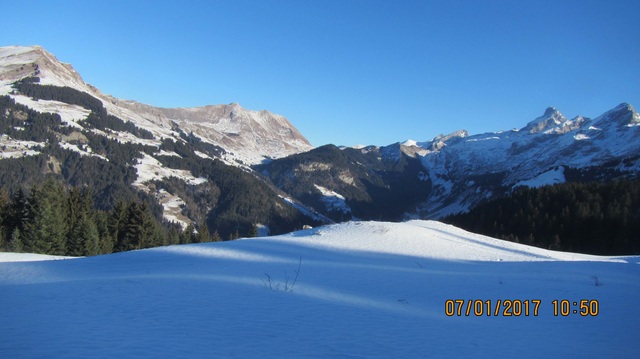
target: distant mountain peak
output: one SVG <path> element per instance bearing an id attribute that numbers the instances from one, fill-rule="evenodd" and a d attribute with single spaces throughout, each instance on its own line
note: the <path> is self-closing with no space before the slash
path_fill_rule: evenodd
<path id="1" fill-rule="evenodd" d="M 547 107 L 547 108 L 545 111 L 543 116 L 551 117 L 552 116 L 558 113 L 560 113 L 559 112 L 556 107 L 550 106 L 551 107 Z"/>
<path id="2" fill-rule="evenodd" d="M 548 131 L 554 127 L 561 126 L 569 120 L 556 108 L 554 107 L 548 107 L 545 111 L 543 115 L 535 119 L 527 124 L 522 130 L 527 131 L 530 133 L 539 133 Z"/>
<path id="3" fill-rule="evenodd" d="M 469 135 L 468 131 L 462 129 L 453 132 L 447 135 L 441 134 L 437 136 L 433 139 L 434 143 L 436 141 L 440 141 L 445 142 L 449 140 L 450 139 L 458 137 L 461 138 L 467 137 Z"/>
<path id="4" fill-rule="evenodd" d="M 627 103 L 622 103 L 614 108 L 608 111 L 594 120 L 598 127 L 606 127 L 614 125 L 626 127 L 640 126 L 640 115 L 633 106 Z"/>
<path id="5" fill-rule="evenodd" d="M 458 130 L 454 132 L 447 135 L 440 134 L 433 139 L 430 144 L 431 150 L 436 151 L 441 149 L 446 146 L 448 141 L 458 138 L 464 138 L 469 136 L 469 132 L 463 129 L 462 130 Z"/>

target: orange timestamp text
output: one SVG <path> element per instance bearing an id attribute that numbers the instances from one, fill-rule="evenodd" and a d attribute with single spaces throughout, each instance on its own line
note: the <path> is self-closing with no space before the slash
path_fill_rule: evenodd
<path id="1" fill-rule="evenodd" d="M 499 299 L 493 300 L 489 299 L 485 300 L 477 299 L 447 299 L 445 302 L 445 315 L 450 316 L 500 316 L 505 317 L 534 316 L 538 316 L 542 307 L 543 301 L 540 299 L 528 299 L 524 300 L 516 299 Z M 590 299 L 583 299 L 574 301 L 566 299 L 556 299 L 551 301 L 554 316 L 562 316 L 564 317 L 572 315 L 589 316 L 597 316 L 599 313 L 599 304 L 598 300 Z"/>

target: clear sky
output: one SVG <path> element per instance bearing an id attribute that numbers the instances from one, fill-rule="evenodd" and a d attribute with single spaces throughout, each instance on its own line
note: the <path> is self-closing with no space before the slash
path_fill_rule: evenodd
<path id="1" fill-rule="evenodd" d="M 3 15 L 0 24 L 0 45 L 42 45 L 62 61 L 71 63 L 87 82 L 112 95 L 162 107 L 189 107 L 236 102 L 251 110 L 265 109 L 287 117 L 315 146 L 331 143 L 342 145 L 372 144 L 385 145 L 408 139 L 423 141 L 464 128 L 472 134 L 521 127 L 544 112 L 546 107 L 555 106 L 568 117 L 579 115 L 593 118 L 623 102 L 640 107 L 640 0 L 587 0 L 516 0 L 378 1 L 366 0 L 144 1 L 140 0 L 78 1 L 28 1 L 0 0 Z"/>

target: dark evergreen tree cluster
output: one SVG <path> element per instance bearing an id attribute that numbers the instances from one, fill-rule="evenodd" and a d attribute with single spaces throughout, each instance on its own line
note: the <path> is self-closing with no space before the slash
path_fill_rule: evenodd
<path id="1" fill-rule="evenodd" d="M 152 153 L 158 148 L 132 143 L 122 143 L 86 130 L 79 131 L 63 125 L 59 116 L 55 114 L 38 112 L 16 103 L 9 96 L 0 96 L 0 132 L 13 139 L 40 142 L 44 144 L 33 149 L 39 150 L 40 155 L 3 159 L 0 163 L 0 186 L 4 187 L 11 195 L 21 187 L 29 188 L 35 185 L 43 183 L 44 177 L 52 175 L 72 186 L 88 186 L 95 189 L 94 200 L 101 209 L 110 210 L 118 200 L 131 201 L 138 199 L 147 202 L 155 214 L 162 212 L 161 206 L 144 193 L 140 193 L 129 185 L 136 179 L 136 171 L 133 167 L 142 156 L 141 152 Z M 59 138 L 74 132 L 84 140 L 74 142 L 79 146 L 89 146 L 95 154 L 105 157 L 108 161 L 95 157 L 83 156 L 76 152 L 59 147 Z"/>
<path id="2" fill-rule="evenodd" d="M 56 114 L 46 113 L 40 113 L 20 104 L 16 104 L 15 101 L 8 96 L 0 96 L 0 133 L 5 134 L 14 139 L 19 140 L 40 142 L 57 143 L 57 138 L 55 133 L 65 133 L 69 130 L 62 127 L 60 116 Z"/>
<path id="3" fill-rule="evenodd" d="M 620 180 L 611 182 L 567 183 L 537 188 L 518 188 L 509 196 L 494 200 L 479 206 L 466 213 L 447 217 L 443 221 L 476 233 L 480 233 L 494 237 L 550 249 L 604 255 L 621 255 L 640 254 L 640 180 Z"/>
<path id="4" fill-rule="evenodd" d="M 42 186 L 36 185 L 28 191 L 19 190 L 11 197 L 5 189 L 0 189 L 0 250 L 6 251 L 75 256 L 88 256 L 175 244 L 197 243 L 221 240 L 216 231 L 211 235 L 205 222 L 196 230 L 192 224 L 183 231 L 177 226 L 161 222 L 151 211 L 144 201 L 119 202 L 108 212 L 96 208 L 93 202 L 93 191 L 88 187 L 81 188 L 77 187 L 66 188 L 52 177 L 48 177 Z"/>
<path id="5" fill-rule="evenodd" d="M 37 100 L 50 100 L 57 101 L 69 104 L 78 105 L 87 109 L 98 115 L 106 115 L 106 112 L 101 101 L 87 93 L 79 91 L 75 89 L 67 87 L 62 87 L 51 85 L 40 85 L 38 77 L 30 77 L 14 83 L 13 87 L 18 91 L 23 94 Z"/>
<path id="6" fill-rule="evenodd" d="M 14 88 L 21 93 L 34 99 L 39 100 L 52 100 L 83 107 L 91 111 L 90 115 L 84 121 L 89 128 L 96 128 L 104 131 L 108 129 L 118 132 L 128 132 L 140 138 L 147 139 L 153 139 L 154 137 L 150 131 L 137 127 L 131 121 L 124 121 L 117 117 L 108 114 L 101 101 L 87 93 L 76 90 L 72 88 L 38 84 L 39 77 L 24 79 L 15 83 Z"/>
<path id="7" fill-rule="evenodd" d="M 92 112 L 84 121 L 88 128 L 93 128 L 105 131 L 108 130 L 119 132 L 128 132 L 139 138 L 146 139 L 153 139 L 154 137 L 150 131 L 137 127 L 131 121 L 124 121 L 117 117 L 106 114 L 106 109 L 105 112 Z"/>

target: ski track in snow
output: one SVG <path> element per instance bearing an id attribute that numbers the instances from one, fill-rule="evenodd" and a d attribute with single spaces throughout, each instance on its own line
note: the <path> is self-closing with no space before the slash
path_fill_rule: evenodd
<path id="1" fill-rule="evenodd" d="M 245 357 L 312 358 L 343 357 L 365 358 L 480 357 L 636 357 L 640 344 L 636 337 L 640 310 L 636 303 L 640 292 L 640 257 L 605 257 L 548 251 L 484 237 L 433 221 L 412 221 L 404 223 L 352 222 L 296 232 L 280 236 L 215 243 L 174 246 L 86 258 L 54 260 L 27 254 L 0 254 L 0 276 L 0 358 L 73 357 Z M 542 299 L 538 316 L 503 317 L 445 316 L 444 304 L 447 299 Z M 554 317 L 551 301 L 555 299 L 599 299 L 601 313 L 596 317 Z M 28 258 L 41 261 L 9 262 Z"/>

